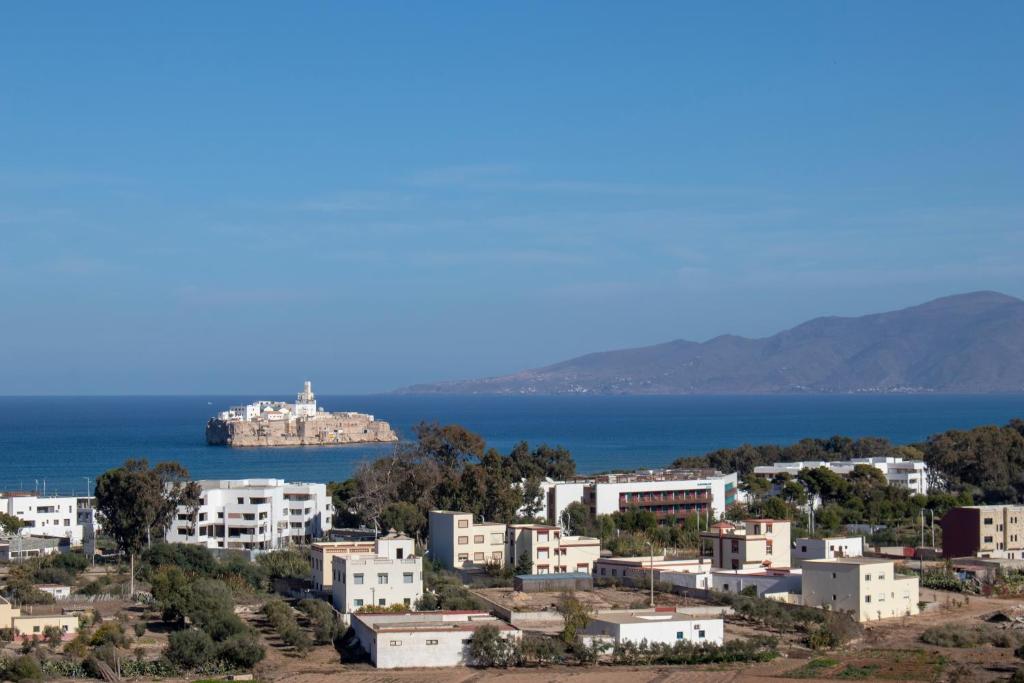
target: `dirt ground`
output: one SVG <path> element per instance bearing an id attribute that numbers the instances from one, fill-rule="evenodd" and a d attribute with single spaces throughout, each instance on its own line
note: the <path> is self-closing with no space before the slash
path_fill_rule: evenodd
<path id="1" fill-rule="evenodd" d="M 528 593 L 517 592 L 507 588 L 490 588 L 486 589 L 474 589 L 473 591 L 504 607 L 517 611 L 531 611 L 554 610 L 563 592 L 559 591 Z M 592 591 L 578 591 L 573 596 L 596 610 L 636 608 L 646 608 L 649 603 L 649 594 L 643 590 L 623 588 L 596 588 Z M 701 605 L 706 603 L 674 594 L 654 593 L 657 606 L 672 606 Z"/>
<path id="2" fill-rule="evenodd" d="M 552 667 L 501 671 L 461 668 L 382 671 L 365 664 L 341 664 L 339 655 L 332 647 L 320 647 L 301 658 L 269 643 L 267 660 L 258 667 L 258 678 L 276 683 L 326 683 L 340 679 L 362 683 L 464 683 L 496 679 L 506 683 L 553 681 L 577 681 L 581 683 L 668 683 L 677 681 L 749 683 L 767 680 L 788 680 L 795 673 L 807 681 L 854 677 L 869 680 L 959 681 L 969 683 L 1006 680 L 1022 661 L 1016 658 L 1011 650 L 986 646 L 978 648 L 944 648 L 925 645 L 918 640 L 925 628 L 948 623 L 981 623 L 981 617 L 999 609 L 1024 605 L 1024 600 L 969 597 L 924 589 L 921 599 L 938 603 L 940 607 L 913 618 L 889 620 L 868 625 L 863 639 L 834 653 L 814 653 L 799 644 L 796 638 L 783 638 L 780 647 L 783 657 L 767 663 L 692 667 L 610 667 Z M 625 607 L 637 600 L 637 592 L 601 588 L 594 600 L 604 608 L 617 604 Z M 728 624 L 728 637 L 745 637 L 763 632 L 741 624 Z M 808 664 L 815 660 L 833 660 L 834 666 L 822 668 L 821 677 L 806 676 Z M 531 597 L 530 608 L 538 608 L 552 597 L 540 594 Z M 658 595 L 658 604 L 668 604 L 663 595 Z M 502 589 L 488 589 L 489 593 L 510 592 Z"/>

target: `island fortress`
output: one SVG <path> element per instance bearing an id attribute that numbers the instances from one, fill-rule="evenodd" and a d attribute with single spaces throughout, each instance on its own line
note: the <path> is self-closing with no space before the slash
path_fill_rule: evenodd
<path id="1" fill-rule="evenodd" d="M 373 415 L 350 412 L 325 412 L 322 407 L 318 408 L 310 381 L 306 381 L 294 404 L 271 401 L 259 401 L 247 405 L 232 407 L 209 420 L 206 427 L 207 444 L 241 447 L 289 446 L 315 446 L 397 441 L 398 437 L 387 422 L 375 420 Z"/>

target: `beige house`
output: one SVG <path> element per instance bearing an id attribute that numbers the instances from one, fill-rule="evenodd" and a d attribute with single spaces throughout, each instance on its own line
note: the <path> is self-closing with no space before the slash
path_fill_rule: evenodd
<path id="1" fill-rule="evenodd" d="M 893 561 L 880 558 L 855 557 L 815 560 L 803 562 L 802 601 L 804 605 L 849 613 L 860 622 L 889 618 L 915 615 L 919 613 L 919 583 L 917 577 L 896 576 Z"/>
<path id="2" fill-rule="evenodd" d="M 548 525 L 528 524 L 510 524 L 507 533 L 507 561 L 513 566 L 519 563 L 521 558 L 529 558 L 532 564 L 531 574 L 544 574 L 574 572 L 592 573 L 594 562 L 600 558 L 600 541 L 596 538 L 580 536 L 564 536 L 560 527 Z"/>
<path id="3" fill-rule="evenodd" d="M 64 639 L 72 637 L 78 630 L 78 617 L 73 615 L 51 614 L 22 614 L 20 608 L 13 607 L 6 599 L 0 596 L 0 628 L 12 628 L 17 639 L 44 638 L 47 627 L 55 627 L 60 630 Z"/>
<path id="4" fill-rule="evenodd" d="M 311 582 L 314 589 L 321 591 L 330 591 L 332 584 L 332 561 L 335 556 L 374 554 L 376 549 L 375 541 L 359 542 L 341 541 L 343 542 L 321 542 L 313 543 L 310 547 Z"/>
<path id="5" fill-rule="evenodd" d="M 939 523 L 943 530 L 943 553 L 945 558 L 974 557 L 1020 560 L 1024 558 L 1024 506 L 1015 505 L 960 506 L 949 510 Z"/>
<path id="6" fill-rule="evenodd" d="M 507 561 L 505 551 L 506 525 L 501 523 L 475 522 L 471 513 L 435 510 L 429 513 L 429 557 L 447 568 L 456 569 L 482 568 L 490 564 L 504 566 Z"/>
<path id="7" fill-rule="evenodd" d="M 785 520 L 763 519 L 749 519 L 737 524 L 725 520 L 711 525 L 709 531 L 700 534 L 703 549 L 710 547 L 712 558 L 712 564 L 715 569 L 742 570 L 761 568 L 787 568 L 791 566 L 791 539 L 790 522 Z"/>

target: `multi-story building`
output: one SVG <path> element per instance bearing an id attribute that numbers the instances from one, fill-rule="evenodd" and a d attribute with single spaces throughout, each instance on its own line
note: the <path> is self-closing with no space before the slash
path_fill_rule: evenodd
<path id="1" fill-rule="evenodd" d="M 662 523 L 692 515 L 708 515 L 719 518 L 737 499 L 737 475 L 708 470 L 660 469 L 586 477 L 565 481 L 548 480 L 541 483 L 543 499 L 543 512 L 549 524 L 558 524 L 566 507 L 573 502 L 579 502 L 587 506 L 593 516 L 629 510 L 644 510 L 652 512 Z"/>
<path id="2" fill-rule="evenodd" d="M 415 556 L 413 540 L 402 534 L 390 533 L 378 539 L 372 552 L 366 553 L 334 553 L 331 557 L 331 582 L 332 602 L 337 610 L 343 613 L 355 612 L 365 607 L 387 607 L 401 605 L 412 609 L 423 593 L 422 558 Z"/>
<path id="3" fill-rule="evenodd" d="M 532 574 L 544 574 L 578 572 L 591 573 L 595 562 L 600 556 L 600 540 L 592 537 L 563 535 L 561 528 L 556 526 L 531 524 L 510 524 L 507 529 L 507 545 L 506 556 L 508 563 L 514 566 L 520 564 L 521 557 L 530 559 Z"/>
<path id="4" fill-rule="evenodd" d="M 429 513 L 429 532 L 428 551 L 431 559 L 450 569 L 460 569 L 483 568 L 490 564 L 504 566 L 508 560 L 506 556 L 506 525 L 501 523 L 475 522 L 471 513 L 434 510 Z"/>
<path id="5" fill-rule="evenodd" d="M 435 611 L 397 614 L 373 614 L 359 613 L 352 615 L 351 626 L 360 644 L 377 668 L 452 667 L 475 663 L 470 659 L 470 642 L 476 630 L 484 626 L 493 626 L 502 638 L 518 640 L 522 633 L 513 626 L 484 612 L 468 611 Z"/>
<path id="6" fill-rule="evenodd" d="M 309 483 L 289 483 L 279 479 L 241 479 L 237 480 L 201 480 L 197 482 L 202 490 L 199 508 L 194 514 L 184 506 L 180 508 L 165 537 L 168 542 L 198 544 L 213 549 L 229 549 L 253 551 L 271 550 L 320 537 L 331 524 L 333 505 L 325 484 Z"/>
<path id="7" fill-rule="evenodd" d="M 352 556 L 372 554 L 376 554 L 377 548 L 375 541 L 330 541 L 313 543 L 310 547 L 311 583 L 314 590 L 331 592 L 333 583 L 333 557 L 338 556 Z"/>
<path id="8" fill-rule="evenodd" d="M 881 471 L 889 484 L 909 489 L 913 493 L 928 494 L 928 467 L 923 461 L 913 460 L 905 460 L 899 457 L 887 457 L 881 456 L 837 461 L 813 461 L 779 462 L 771 465 L 757 466 L 753 469 L 755 474 L 769 479 L 780 474 L 788 474 L 795 478 L 802 469 L 825 468 L 841 476 L 848 476 L 857 465 L 871 466 Z"/>
<path id="9" fill-rule="evenodd" d="M 22 492 L 0 493 L 0 511 L 18 518 L 25 524 L 18 533 L 24 536 L 38 536 L 68 539 L 72 547 L 81 545 L 86 535 L 94 532 L 94 517 L 83 512 L 92 512 L 92 498 L 69 496 L 41 496 L 34 493 Z"/>
<path id="10" fill-rule="evenodd" d="M 893 560 L 859 557 L 816 560 L 809 560 L 803 563 L 802 600 L 804 605 L 839 611 L 847 611 L 859 622 L 881 619 L 919 614 L 919 582 L 917 577 L 895 575 Z"/>
<path id="11" fill-rule="evenodd" d="M 794 566 L 800 566 L 804 561 L 819 559 L 830 559 L 846 557 L 863 557 L 863 538 L 859 536 L 847 537 L 800 538 L 795 541 L 792 553 Z"/>
<path id="12" fill-rule="evenodd" d="M 785 520 L 763 519 L 748 519 L 738 525 L 725 521 L 712 524 L 709 531 L 700 533 L 702 547 L 710 545 L 713 569 L 744 570 L 770 567 L 775 568 L 788 568 L 791 564 L 790 531 L 790 522 Z"/>
<path id="13" fill-rule="evenodd" d="M 943 555 L 948 558 L 963 557 L 975 557 L 1019 560 L 1024 558 L 1024 505 L 986 505 L 958 507 L 949 510 L 939 523 L 943 531 Z"/>

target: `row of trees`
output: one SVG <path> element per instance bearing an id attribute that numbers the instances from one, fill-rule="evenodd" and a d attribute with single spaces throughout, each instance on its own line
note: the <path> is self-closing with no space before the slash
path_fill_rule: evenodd
<path id="1" fill-rule="evenodd" d="M 339 513 L 336 525 L 346 526 L 369 525 L 383 529 L 394 528 L 420 538 L 426 537 L 429 510 L 442 509 L 465 511 L 494 521 L 511 522 L 534 517 L 543 507 L 539 484 L 545 477 L 564 479 L 575 475 L 575 463 L 566 449 L 543 446 L 531 450 L 526 443 L 518 443 L 507 456 L 488 446 L 481 437 L 459 426 L 421 423 L 414 429 L 416 442 L 399 444 L 393 453 L 361 466 L 350 480 L 331 484 L 330 489 Z"/>

